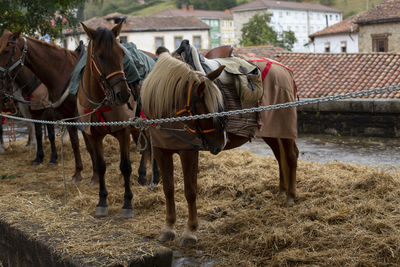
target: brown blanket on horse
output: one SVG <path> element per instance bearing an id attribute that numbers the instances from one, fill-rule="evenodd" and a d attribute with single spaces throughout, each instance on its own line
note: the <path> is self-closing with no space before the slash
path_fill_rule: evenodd
<path id="1" fill-rule="evenodd" d="M 285 66 L 273 60 L 261 58 L 254 58 L 249 60 L 253 62 L 259 67 L 262 72 L 264 94 L 260 102 L 260 106 L 266 106 L 289 102 L 295 102 L 296 100 L 297 91 L 292 71 Z M 256 135 L 260 137 L 268 137 L 293 139 L 297 138 L 297 113 L 295 107 L 265 111 L 260 112 L 261 118 L 260 117 L 261 126 L 259 130 L 257 130 Z"/>

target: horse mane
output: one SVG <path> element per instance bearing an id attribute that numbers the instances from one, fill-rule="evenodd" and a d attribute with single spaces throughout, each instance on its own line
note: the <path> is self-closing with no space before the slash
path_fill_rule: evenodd
<path id="1" fill-rule="evenodd" d="M 112 47 L 113 47 L 114 39 L 116 38 L 112 32 L 107 28 L 103 27 L 98 27 L 96 30 L 96 43 L 101 44 L 104 46 L 105 51 L 111 51 Z"/>
<path id="2" fill-rule="evenodd" d="M 223 106 L 223 101 L 222 94 L 216 85 L 203 74 L 192 70 L 189 65 L 179 60 L 174 58 L 169 53 L 162 53 L 156 63 L 153 69 L 144 81 L 141 91 L 141 100 L 144 112 L 149 116 L 153 118 L 161 118 L 175 115 L 176 111 L 181 109 L 186 106 L 188 88 L 194 84 L 204 81 L 205 85 L 204 97 L 206 106 L 209 112 L 213 113 L 221 110 Z"/>
<path id="3" fill-rule="evenodd" d="M 66 56 L 71 56 L 77 58 L 79 57 L 79 52 L 65 48 L 59 46 L 55 44 L 46 42 L 42 40 L 36 39 L 36 38 L 24 35 L 27 39 L 37 43 L 39 43 L 44 46 L 46 46 L 50 48 L 56 50 L 61 51 L 64 53 L 61 55 Z"/>

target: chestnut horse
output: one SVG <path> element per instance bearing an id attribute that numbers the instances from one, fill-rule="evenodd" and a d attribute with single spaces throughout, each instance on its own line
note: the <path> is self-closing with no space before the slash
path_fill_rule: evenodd
<path id="1" fill-rule="evenodd" d="M 226 143 L 224 127 L 224 120 L 220 118 L 204 119 L 162 124 L 157 127 L 149 127 L 152 136 L 154 156 L 159 167 L 162 179 L 163 189 L 166 200 L 166 224 L 160 235 L 160 241 L 173 240 L 176 234 L 173 228 L 176 221 L 176 216 L 174 196 L 173 154 L 177 153 L 180 157 L 184 178 L 184 189 L 189 213 L 186 230 L 183 236 L 182 242 L 183 246 L 197 241 L 194 232 L 198 226 L 197 209 L 196 205 L 198 161 L 199 149 L 206 149 L 217 155 L 224 147 Z M 221 92 L 213 82 L 223 70 L 223 66 L 207 75 L 191 70 L 187 64 L 172 57 L 167 53 L 162 53 L 150 75 L 144 81 L 141 92 L 141 100 L 145 115 L 152 119 L 157 118 L 175 117 L 185 115 L 197 115 L 221 111 L 223 107 L 223 100 Z"/>
<path id="2" fill-rule="evenodd" d="M 2 84 L 13 85 L 9 88 L 2 88 L 0 92 L 11 101 L 18 103 L 18 108 L 21 109 L 21 107 L 27 106 L 28 117 L 23 113 L 24 117 L 39 119 L 54 120 L 54 112 L 50 107 L 48 100 L 48 91 L 46 86 L 25 66 L 15 71 L 6 72 L 2 79 Z M 39 165 L 43 160 L 44 156 L 42 140 L 42 124 L 34 123 L 35 134 L 36 138 L 36 156 L 31 165 Z M 48 136 L 51 147 L 51 153 L 49 165 L 53 165 L 57 163 L 57 153 L 55 143 L 55 134 L 53 125 L 47 124 Z"/>
<path id="3" fill-rule="evenodd" d="M 134 102 L 130 102 L 131 106 L 127 104 L 130 97 L 130 90 L 125 75 L 123 62 L 124 56 L 124 50 L 116 39 L 121 31 L 122 23 L 119 23 L 110 30 L 106 28 L 100 27 L 96 30 L 92 29 L 81 23 L 90 40 L 88 46 L 86 62 L 78 92 L 78 96 L 77 105 L 79 114 L 84 118 L 85 114 L 89 114 L 86 121 L 125 121 L 134 116 L 136 107 Z M 89 143 L 89 152 L 92 156 L 93 162 L 93 171 L 98 174 L 99 180 L 99 201 L 96 208 L 96 216 L 107 216 L 108 212 L 107 197 L 108 193 L 106 188 L 105 179 L 106 164 L 104 160 L 103 141 L 104 137 L 108 134 L 112 135 L 118 140 L 120 149 L 120 170 L 123 175 L 125 191 L 124 196 L 124 203 L 122 209 L 121 216 L 125 218 L 133 217 L 132 199 L 133 195 L 130 187 L 131 165 L 129 154 L 130 138 L 132 128 L 127 125 L 119 126 L 85 127 L 83 134 L 85 135 Z"/>
<path id="4" fill-rule="evenodd" d="M 80 56 L 80 51 L 73 51 L 26 36 L 22 36 L 20 31 L 13 33 L 5 30 L 0 38 L 0 66 L 6 69 L 14 68 L 17 71 L 24 65 L 28 67 L 42 82 L 48 88 L 49 94 L 49 98 L 59 118 L 70 118 L 76 116 L 77 112 L 76 103 L 76 96 L 68 93 L 67 86 L 72 72 Z M 82 181 L 81 172 L 83 168 L 79 146 L 79 141 L 77 127 L 73 126 L 67 127 L 75 159 L 75 171 L 72 177 L 73 181 Z"/>
<path id="5" fill-rule="evenodd" d="M 260 130 L 256 131 L 256 135 L 262 138 L 271 148 L 278 163 L 280 176 L 279 183 L 279 190 L 281 195 L 286 194 L 286 205 L 291 206 L 295 205 L 296 191 L 296 177 L 297 161 L 299 152 L 294 139 L 297 135 L 297 114 L 295 108 L 287 108 L 278 110 L 262 111 L 260 117 L 262 125 Z M 257 57 L 251 60 L 258 67 L 258 71 L 262 72 L 263 86 L 263 95 L 260 101 L 262 105 L 268 105 L 295 101 L 296 97 L 296 87 L 292 71 L 288 68 L 279 63 L 272 60 Z M 210 70 L 217 68 L 219 65 L 218 60 L 212 60 L 205 58 L 198 53 L 197 49 L 189 44 L 188 40 L 183 40 L 180 46 L 173 54 L 178 55 L 194 69 L 205 73 L 206 67 Z M 232 149 L 240 146 L 251 140 L 249 137 L 239 135 L 231 132 L 228 126 L 227 130 L 229 139 L 225 149 Z M 230 75 L 223 73 L 218 80 L 218 84 L 234 90 L 235 83 Z M 231 51 L 228 55 L 221 55 L 229 58 Z"/>

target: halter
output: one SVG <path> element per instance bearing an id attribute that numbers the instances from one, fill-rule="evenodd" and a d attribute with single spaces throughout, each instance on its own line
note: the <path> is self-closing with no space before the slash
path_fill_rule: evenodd
<path id="1" fill-rule="evenodd" d="M 193 92 L 193 88 L 196 83 L 193 83 L 188 89 L 187 99 L 186 102 L 186 106 L 176 112 L 176 115 L 181 115 L 185 113 L 185 112 L 192 116 L 196 114 L 195 107 L 195 103 L 201 100 L 197 99 L 193 100 L 191 96 Z M 194 121 L 195 129 L 194 129 L 187 126 L 184 127 L 192 133 L 195 133 L 202 143 L 202 146 L 205 150 L 209 147 L 207 139 L 205 138 L 205 134 L 207 134 L 215 132 L 217 130 L 214 128 L 204 130 L 200 129 L 199 125 L 198 120 L 191 120 Z M 177 136 L 180 139 L 185 142 L 187 142 L 187 141 Z"/>
<path id="2" fill-rule="evenodd" d="M 89 102 L 94 105 L 100 106 L 107 102 L 111 104 L 115 102 L 115 94 L 113 88 L 115 85 L 122 81 L 126 81 L 125 72 L 122 70 L 115 71 L 107 75 L 104 75 L 104 73 L 101 68 L 96 62 L 96 58 L 94 54 L 91 54 L 91 57 L 90 66 L 92 73 L 94 68 L 100 77 L 100 81 L 98 81 L 100 87 L 103 91 L 105 96 L 103 100 L 100 102 L 96 102 L 90 99 L 88 95 L 86 93 L 83 87 L 83 81 L 81 80 L 82 91 Z M 112 83 L 111 84 L 109 80 L 113 77 L 120 74 L 122 76 L 121 77 L 117 79 Z M 93 49 L 93 42 L 91 42 L 91 46 L 90 50 L 92 53 Z"/>
<path id="3" fill-rule="evenodd" d="M 24 41 L 24 46 L 20 57 L 12 66 L 8 67 L 7 66 L 13 62 L 17 47 L 18 43 L 18 40 L 14 41 L 8 41 L 8 43 L 15 44 L 12 51 L 12 54 L 8 63 L 7 63 L 5 68 L 1 67 L 0 66 L 0 71 L 4 73 L 1 76 L 1 82 L 3 83 L 3 87 L 7 78 L 8 79 L 12 82 L 13 81 L 14 81 L 17 76 L 20 69 L 18 69 L 18 70 L 12 78 L 10 74 L 10 73 L 19 66 L 23 66 L 24 64 L 25 57 L 28 50 L 26 37 L 22 37 Z M 9 94 L 6 93 L 6 89 L 2 87 L 3 94 L 8 97 L 11 98 L 13 97 L 13 93 Z"/>

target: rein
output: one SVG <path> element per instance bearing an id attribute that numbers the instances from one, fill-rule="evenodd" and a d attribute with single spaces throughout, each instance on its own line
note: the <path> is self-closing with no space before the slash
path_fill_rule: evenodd
<path id="1" fill-rule="evenodd" d="M 94 68 L 100 77 L 100 81 L 98 81 L 99 86 L 102 90 L 104 94 L 104 99 L 100 102 L 96 102 L 90 99 L 90 98 L 84 89 L 83 82 L 83 78 L 81 81 L 81 85 L 83 93 L 88 102 L 96 106 L 101 106 L 108 102 L 111 104 L 114 102 L 115 98 L 114 92 L 112 88 L 117 84 L 122 81 L 126 81 L 125 72 L 122 70 L 115 71 L 105 76 L 101 68 L 96 62 L 95 56 L 96 55 L 92 54 L 93 48 L 93 42 L 91 41 L 90 47 L 88 51 L 91 55 L 90 56 L 90 70 L 93 74 L 93 70 Z M 113 77 L 120 74 L 122 76 L 116 80 L 111 84 L 109 80 Z"/>

